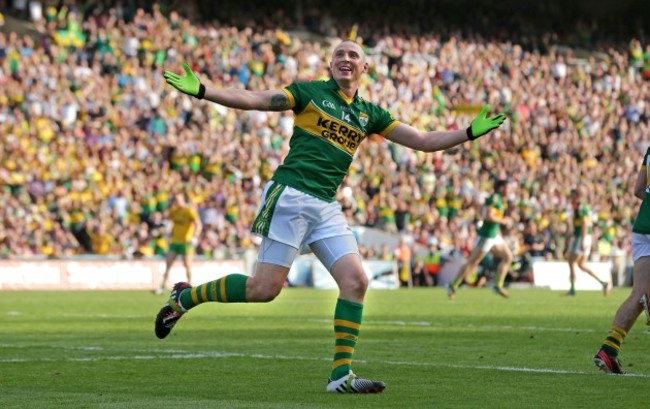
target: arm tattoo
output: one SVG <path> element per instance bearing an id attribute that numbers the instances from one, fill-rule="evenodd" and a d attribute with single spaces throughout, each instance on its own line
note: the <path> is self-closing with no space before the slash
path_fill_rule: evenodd
<path id="1" fill-rule="evenodd" d="M 269 109 L 272 111 L 279 111 L 286 110 L 290 108 L 289 99 L 283 91 L 272 96 L 271 99 Z"/>

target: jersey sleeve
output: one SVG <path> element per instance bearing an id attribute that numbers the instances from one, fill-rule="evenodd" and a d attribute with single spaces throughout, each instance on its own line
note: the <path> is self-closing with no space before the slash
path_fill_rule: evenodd
<path id="1" fill-rule="evenodd" d="M 385 136 L 389 134 L 400 122 L 394 118 L 390 112 L 380 107 L 375 105 L 373 110 L 372 125 L 373 125 L 369 133 L 376 133 Z"/>
<path id="2" fill-rule="evenodd" d="M 489 196 L 486 201 L 485 204 L 486 207 L 495 207 L 496 209 L 496 196 L 493 194 Z"/>
<path id="3" fill-rule="evenodd" d="M 298 82 L 294 82 L 283 89 L 283 90 L 289 99 L 291 107 L 295 114 L 300 113 L 304 109 L 305 103 L 303 95 L 303 88 L 305 87 L 305 83 Z"/>
<path id="4" fill-rule="evenodd" d="M 178 218 L 178 208 L 175 206 L 171 208 L 169 212 L 169 217 L 172 222 L 176 223 Z"/>

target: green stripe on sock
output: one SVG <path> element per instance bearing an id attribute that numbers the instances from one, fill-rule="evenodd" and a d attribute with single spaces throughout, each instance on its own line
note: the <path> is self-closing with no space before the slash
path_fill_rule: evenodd
<path id="1" fill-rule="evenodd" d="M 196 286 L 197 302 L 196 304 L 192 298 L 192 289 L 187 289 L 182 292 L 180 298 L 181 305 L 187 310 L 205 302 L 222 302 L 233 303 L 246 302 L 246 283 L 249 277 L 241 274 L 232 274 L 213 281 Z M 205 297 L 202 296 L 205 289 Z M 222 286 L 224 287 L 222 293 Z"/>

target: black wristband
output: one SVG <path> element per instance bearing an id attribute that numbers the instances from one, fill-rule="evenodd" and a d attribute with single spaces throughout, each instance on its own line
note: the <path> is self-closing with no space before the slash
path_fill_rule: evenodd
<path id="1" fill-rule="evenodd" d="M 469 141 L 474 140 L 478 138 L 478 136 L 473 136 L 472 132 L 471 131 L 471 126 L 469 126 L 466 130 L 466 134 L 468 138 Z"/>
<path id="2" fill-rule="evenodd" d="M 201 83 L 200 83 L 198 92 L 196 96 L 197 99 L 203 99 L 205 95 L 206 89 L 206 87 Z"/>

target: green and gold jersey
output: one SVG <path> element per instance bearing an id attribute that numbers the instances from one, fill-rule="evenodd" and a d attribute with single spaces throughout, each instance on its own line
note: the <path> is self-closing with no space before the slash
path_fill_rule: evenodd
<path id="1" fill-rule="evenodd" d="M 641 170 L 646 172 L 647 177 L 646 188 L 646 194 L 642 201 L 641 205 L 633 226 L 633 233 L 650 234 L 650 174 L 647 173 L 650 169 L 650 148 L 648 148 L 644 157 L 643 162 L 641 165 Z"/>
<path id="2" fill-rule="evenodd" d="M 171 237 L 171 242 L 179 244 L 188 243 L 194 235 L 197 223 L 200 219 L 198 213 L 194 208 L 188 206 L 178 207 L 180 206 L 175 206 L 170 209 L 170 218 L 173 222 L 173 225 Z"/>
<path id="3" fill-rule="evenodd" d="M 588 234 L 592 233 L 593 228 L 590 222 L 591 215 L 591 211 L 589 205 L 585 203 L 580 203 L 578 206 L 574 207 L 573 215 L 574 237 L 582 236 L 582 229 L 584 224 L 588 224 L 587 231 Z"/>
<path id="4" fill-rule="evenodd" d="M 349 99 L 342 93 L 334 79 L 327 81 L 315 81 L 294 83 L 284 88 L 295 115 L 294 130 L 290 142 L 290 150 L 282 165 L 278 167 L 272 179 L 276 181 L 326 201 L 333 202 L 337 189 L 346 175 L 360 143 L 369 135 L 375 133 L 385 136 L 399 124 L 388 111 L 355 95 L 353 99 Z"/>
<path id="5" fill-rule="evenodd" d="M 502 196 L 498 193 L 494 193 L 490 196 L 489 196 L 485 204 L 488 209 L 488 212 L 490 207 L 496 209 L 496 216 L 500 219 L 504 217 L 505 211 L 505 207 Z M 498 223 L 492 222 L 485 220 L 482 225 L 478 232 L 478 235 L 485 238 L 496 238 L 500 231 L 500 224 Z"/>

